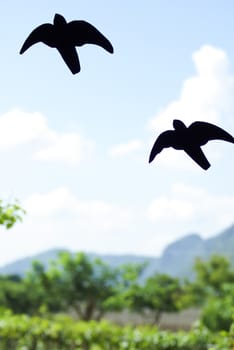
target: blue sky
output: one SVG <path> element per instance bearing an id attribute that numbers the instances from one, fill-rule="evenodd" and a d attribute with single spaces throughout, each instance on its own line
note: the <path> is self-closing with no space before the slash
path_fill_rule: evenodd
<path id="1" fill-rule="evenodd" d="M 27 212 L 23 222 L 16 225 L 11 231 L 0 230 L 0 264 L 47 249 L 58 247 L 104 253 L 127 253 L 159 256 L 168 243 L 191 232 L 198 232 L 204 238 L 210 237 L 233 223 L 234 211 L 233 165 L 232 160 L 233 144 L 213 142 L 202 147 L 212 166 L 206 173 L 183 153 L 173 150 L 165 150 L 149 166 L 148 159 L 153 142 L 160 132 L 172 127 L 172 119 L 181 119 L 188 125 L 195 120 L 214 122 L 234 135 L 234 84 L 233 3 L 226 1 L 198 1 L 191 3 L 184 1 L 129 1 L 123 4 L 109 1 L 41 1 L 37 3 L 24 0 L 17 3 L 11 1 L 1 4 L 0 38 L 1 42 L 0 145 L 1 169 L 0 196 L 7 201 L 18 198 Z M 46 22 L 53 23 L 54 13 L 61 13 L 68 21 L 81 19 L 92 23 L 112 42 L 115 52 L 111 55 L 97 46 L 87 45 L 77 49 L 81 64 L 81 72 L 75 76 L 71 74 L 56 50 L 39 43 L 33 46 L 21 56 L 19 51 L 25 39 L 36 26 Z"/>

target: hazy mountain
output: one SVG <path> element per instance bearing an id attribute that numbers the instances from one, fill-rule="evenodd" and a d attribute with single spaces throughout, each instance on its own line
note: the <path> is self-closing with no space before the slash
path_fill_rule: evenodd
<path id="1" fill-rule="evenodd" d="M 41 262 L 46 266 L 47 266 L 49 265 L 49 261 L 52 260 L 56 259 L 57 256 L 59 252 L 66 251 L 68 251 L 64 249 L 53 249 L 41 253 L 36 255 L 28 256 L 22 259 L 17 260 L 2 267 L 0 267 L 0 274 L 14 274 L 23 275 L 26 271 L 30 269 L 32 261 L 37 260 Z"/>
<path id="2" fill-rule="evenodd" d="M 199 256 L 204 258 L 205 254 L 205 241 L 197 234 L 191 234 L 184 237 L 168 245 L 164 251 L 161 257 L 159 267 L 159 271 L 175 276 L 188 275 L 192 272 L 192 268 L 195 258 Z"/>
<path id="3" fill-rule="evenodd" d="M 233 225 L 222 232 L 221 233 L 209 239 L 204 240 L 197 234 L 190 234 L 168 245 L 160 258 L 132 255 L 100 255 L 92 253 L 87 254 L 92 258 L 99 257 L 105 262 L 113 266 L 117 266 L 121 264 L 130 263 L 139 263 L 148 262 L 144 277 L 148 276 L 155 272 L 163 272 L 175 276 L 190 276 L 192 273 L 192 268 L 194 260 L 197 257 L 207 258 L 213 254 L 218 254 L 223 255 L 231 259 L 231 260 L 234 265 L 234 225 Z M 17 274 L 22 275 L 29 269 L 33 260 L 38 260 L 47 266 L 50 260 L 54 260 L 59 252 L 66 251 L 63 249 L 54 249 L 42 253 L 19 260 L 7 265 L 0 267 L 0 274 Z"/>

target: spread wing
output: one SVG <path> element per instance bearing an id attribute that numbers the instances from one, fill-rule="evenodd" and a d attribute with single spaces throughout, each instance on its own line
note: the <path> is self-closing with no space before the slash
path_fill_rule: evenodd
<path id="1" fill-rule="evenodd" d="M 205 170 L 207 170 L 210 166 L 210 164 L 202 151 L 200 147 L 192 148 L 185 147 L 184 150 L 197 164 Z"/>
<path id="2" fill-rule="evenodd" d="M 80 65 L 79 60 L 75 47 L 70 47 L 66 46 L 68 47 L 57 47 L 58 50 L 68 67 L 74 75 L 75 74 L 80 72 Z"/>
<path id="3" fill-rule="evenodd" d="M 54 29 L 52 24 L 47 23 L 41 25 L 32 31 L 31 33 L 25 41 L 20 51 L 20 54 L 22 54 L 31 46 L 39 42 L 42 42 L 46 44 L 51 47 L 54 47 Z"/>
<path id="4" fill-rule="evenodd" d="M 113 47 L 109 40 L 100 32 L 93 26 L 87 22 L 85 21 L 72 21 L 67 24 L 68 36 L 75 46 L 81 46 L 85 44 L 94 44 L 99 46 L 103 48 L 110 53 L 113 53 L 114 51 Z"/>
<path id="5" fill-rule="evenodd" d="M 221 128 L 215 125 L 210 123 L 197 121 L 191 124 L 188 129 L 191 134 L 191 136 L 197 144 L 203 145 L 207 143 L 208 141 L 213 140 L 223 140 L 229 142 L 234 143 L 234 139 L 232 135 L 231 135 Z"/>
<path id="6" fill-rule="evenodd" d="M 177 143 L 177 139 L 175 131 L 169 130 L 160 134 L 158 138 L 156 140 L 151 151 L 149 158 L 149 163 L 153 161 L 157 154 L 161 152 L 164 148 L 167 148 L 172 146 Z"/>

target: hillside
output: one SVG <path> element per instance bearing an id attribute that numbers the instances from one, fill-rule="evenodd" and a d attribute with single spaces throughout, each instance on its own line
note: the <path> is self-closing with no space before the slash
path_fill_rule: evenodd
<path id="1" fill-rule="evenodd" d="M 155 272 L 166 273 L 177 277 L 191 276 L 193 263 L 196 257 L 208 258 L 211 254 L 218 254 L 223 255 L 231 259 L 231 260 L 234 265 L 234 225 L 215 236 L 211 238 L 204 240 L 197 234 L 190 234 L 168 245 L 164 251 L 161 257 L 151 257 L 131 255 L 100 255 L 92 253 L 87 254 L 92 258 L 99 257 L 105 262 L 113 266 L 117 266 L 121 264 L 130 263 L 139 263 L 148 262 L 144 277 L 148 276 Z M 34 256 L 27 257 L 4 266 L 0 268 L 0 274 L 17 274 L 22 275 L 30 268 L 32 260 L 38 260 L 47 266 L 48 266 L 49 261 L 55 259 L 58 253 L 65 250 L 61 249 L 53 249 Z"/>

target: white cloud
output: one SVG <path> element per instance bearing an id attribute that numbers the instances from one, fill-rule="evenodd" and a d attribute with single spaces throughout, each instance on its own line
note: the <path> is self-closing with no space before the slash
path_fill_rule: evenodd
<path id="1" fill-rule="evenodd" d="M 37 159 L 49 161 L 61 161 L 69 163 L 73 165 L 79 164 L 83 157 L 92 150 L 93 144 L 89 141 L 85 140 L 77 133 L 60 133 L 53 130 L 48 127 L 46 117 L 39 113 L 28 113 L 19 109 L 15 109 L 6 113 L 0 117 L 0 150 L 5 151 L 24 144 L 36 144 L 37 150 L 33 152 L 33 157 Z"/>
<path id="2" fill-rule="evenodd" d="M 167 231 L 169 231 L 168 227 L 172 224 L 174 234 L 181 233 L 187 233 L 193 231 L 200 232 L 207 236 L 215 233 L 233 223 L 234 217 L 234 195 L 213 195 L 204 189 L 197 187 L 187 186 L 183 184 L 176 184 L 171 188 L 170 192 L 163 196 L 154 199 L 150 204 L 147 211 L 147 216 L 150 221 L 157 223 L 163 224 L 167 227 Z"/>
<path id="3" fill-rule="evenodd" d="M 193 209 L 192 205 L 188 201 L 175 198 L 169 198 L 165 196 L 161 196 L 151 202 L 148 212 L 149 217 L 152 221 L 163 220 L 170 220 L 173 218 L 174 221 L 188 220 L 189 219 L 193 216 Z"/>
<path id="4" fill-rule="evenodd" d="M 142 148 L 142 142 L 138 140 L 134 140 L 124 144 L 119 144 L 112 147 L 109 153 L 112 157 L 124 156 L 125 155 L 140 149 Z"/>
<path id="5" fill-rule="evenodd" d="M 127 207 L 117 205 L 107 201 L 95 199 L 87 200 L 81 199 L 76 195 L 67 187 L 62 187 L 46 193 L 34 193 L 21 202 L 27 213 L 24 217 L 22 225 L 18 222 L 8 233 L 0 226 L 0 243 L 1 247 L 0 264 L 22 257 L 46 250 L 58 247 L 78 251 L 109 252 L 129 250 L 132 241 L 131 230 L 135 223 L 135 213 Z"/>
<path id="6" fill-rule="evenodd" d="M 55 247 L 66 248 L 76 251 L 89 251 L 113 254 L 128 253 L 143 254 L 155 256 L 161 253 L 167 244 L 180 237 L 191 232 L 196 232 L 207 238 L 221 231 L 233 223 L 234 211 L 234 195 L 215 195 L 202 188 L 189 186 L 182 184 L 176 184 L 163 195 L 154 199 L 146 209 L 145 203 L 138 209 L 114 204 L 108 201 L 93 199 L 86 200 L 80 198 L 67 187 L 61 187 L 46 193 L 34 193 L 22 201 L 22 205 L 27 211 L 22 224 L 18 223 L 8 232 L 0 227 L 0 240 L 1 250 L 0 263 L 8 261 Z"/>
<path id="7" fill-rule="evenodd" d="M 59 134 L 54 132 L 50 134 L 48 142 L 48 146 L 43 148 L 37 152 L 36 151 L 35 157 L 39 159 L 48 161 L 55 160 L 60 160 L 69 163 L 73 165 L 79 164 L 85 154 L 91 151 L 93 147 L 92 143 L 81 138 L 78 134 L 73 133 Z"/>
<path id="8" fill-rule="evenodd" d="M 47 126 L 47 122 L 45 117 L 39 113 L 27 113 L 22 111 L 18 109 L 15 109 L 6 113 L 0 117 L 0 150 L 4 150 L 15 147 L 19 145 L 27 143 L 32 141 L 37 140 L 43 139 L 49 130 Z"/>
<path id="9" fill-rule="evenodd" d="M 225 118 L 229 118 L 233 108 L 234 78 L 229 72 L 229 63 L 227 55 L 223 50 L 207 45 L 201 47 L 198 51 L 195 51 L 192 57 L 196 70 L 196 75 L 186 79 L 183 83 L 179 99 L 172 101 L 165 107 L 148 123 L 151 130 L 161 131 L 172 128 L 172 120 L 177 118 L 183 120 L 187 125 L 196 120 L 212 122 L 224 122 Z"/>
<path id="10" fill-rule="evenodd" d="M 169 129 L 173 129 L 172 124 L 173 119 L 181 119 L 188 126 L 193 122 L 197 120 L 214 123 L 232 133 L 230 129 L 234 127 L 233 117 L 234 109 L 233 101 L 234 87 L 234 77 L 229 72 L 229 63 L 227 55 L 223 50 L 208 45 L 204 45 L 192 55 L 195 66 L 196 74 L 183 82 L 180 95 L 178 99 L 171 102 L 159 111 L 155 117 L 150 120 L 148 125 L 151 130 L 157 133 L 156 137 L 162 132 Z M 158 156 L 163 165 L 178 167 L 185 169 L 190 169 L 192 168 L 187 161 L 184 161 L 185 155 L 180 152 L 169 149 L 169 152 L 163 151 L 163 157 L 161 154 Z M 220 158 L 220 153 L 218 150 L 222 147 L 219 143 L 219 147 L 214 143 L 210 143 L 209 154 L 206 155 L 216 158 Z M 207 146 L 203 149 L 207 149 Z"/>
<path id="11" fill-rule="evenodd" d="M 27 198 L 23 204 L 27 211 L 29 216 L 39 220 L 43 220 L 49 218 L 49 220 L 55 220 L 61 218 L 72 220 L 77 226 L 85 231 L 99 232 L 101 230 L 107 231 L 124 227 L 128 224 L 132 214 L 129 209 L 116 206 L 111 203 L 100 200 L 83 200 L 78 198 L 66 187 L 62 187 L 46 194 L 34 194 Z"/>

